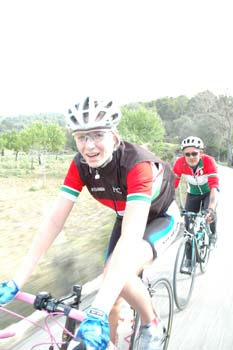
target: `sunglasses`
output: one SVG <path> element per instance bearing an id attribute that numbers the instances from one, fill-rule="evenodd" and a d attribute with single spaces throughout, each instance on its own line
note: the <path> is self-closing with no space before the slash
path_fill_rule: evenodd
<path id="1" fill-rule="evenodd" d="M 200 153 L 198 152 L 194 152 L 196 151 L 192 152 L 188 152 L 184 153 L 185 158 L 186 157 L 191 157 L 189 156 L 195 157 Z"/>
<path id="2" fill-rule="evenodd" d="M 93 142 L 97 144 L 103 142 L 106 137 L 107 134 L 109 134 L 109 132 L 103 131 L 95 131 L 97 132 L 83 133 L 77 133 L 75 137 L 78 143 L 81 144 L 86 144 L 86 143 L 88 140 Z"/>

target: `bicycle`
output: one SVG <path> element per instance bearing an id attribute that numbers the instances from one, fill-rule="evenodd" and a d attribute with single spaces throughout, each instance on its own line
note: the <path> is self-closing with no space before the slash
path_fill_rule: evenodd
<path id="1" fill-rule="evenodd" d="M 38 349 L 43 345 L 49 350 L 53 350 L 57 349 L 64 350 L 68 349 L 70 342 L 73 338 L 76 330 L 79 325 L 85 317 L 85 312 L 79 309 L 81 301 L 81 292 L 82 288 L 79 284 L 73 287 L 72 292 L 68 295 L 57 299 L 52 297 L 50 293 L 46 292 L 40 292 L 36 296 L 29 293 L 21 292 L 17 294 L 16 299 L 34 305 L 35 308 L 43 313 L 44 319 L 44 325 L 42 325 L 38 322 L 33 322 L 28 318 L 13 312 L 2 306 L 0 306 L 0 311 L 6 312 L 21 319 L 25 319 L 36 327 L 46 332 L 48 336 L 48 340 L 33 345 L 31 349 Z M 154 306 L 159 313 L 161 319 L 166 329 L 164 344 L 164 350 L 168 349 L 167 348 L 170 337 L 173 318 L 173 294 L 170 282 L 164 278 L 159 279 L 159 280 L 152 282 L 147 281 L 149 290 L 152 300 Z M 140 324 L 140 320 L 138 314 L 131 308 L 133 316 L 131 324 L 131 328 L 128 335 L 124 337 L 124 340 L 127 345 L 129 350 L 135 349 L 135 344 Z M 49 319 L 52 319 L 62 329 L 61 340 L 58 341 L 52 332 L 49 323 Z M 7 338 L 14 336 L 15 332 L 7 330 L 0 331 L 0 339 Z M 85 346 L 81 340 L 78 340 L 74 350 L 86 350 Z M 65 321 L 63 322 L 54 318 L 57 316 L 65 316 Z"/>
<path id="2" fill-rule="evenodd" d="M 193 290 L 197 264 L 199 264 L 202 273 L 206 272 L 210 254 L 210 235 L 212 234 L 208 223 L 205 218 L 206 214 L 205 209 L 197 213 L 184 210 L 182 210 L 180 214 L 188 219 L 188 229 L 184 229 L 184 234 L 176 255 L 175 263 L 173 273 L 173 282 L 174 300 L 176 305 L 179 310 L 182 310 L 186 307 L 190 300 Z M 187 249 L 189 249 L 190 258 L 191 260 L 190 271 L 184 271 L 184 264 L 187 257 Z"/>

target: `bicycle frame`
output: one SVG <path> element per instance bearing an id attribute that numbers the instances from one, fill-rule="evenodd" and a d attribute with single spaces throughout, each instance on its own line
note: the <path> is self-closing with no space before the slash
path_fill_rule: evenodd
<path id="1" fill-rule="evenodd" d="M 188 224 L 188 229 L 184 229 L 184 235 L 179 245 L 176 256 L 173 274 L 173 286 L 175 303 L 178 309 L 183 310 L 187 305 L 191 297 L 193 289 L 196 272 L 197 263 L 200 264 L 201 272 L 205 273 L 209 257 L 210 248 L 209 243 L 209 239 L 211 232 L 208 224 L 205 218 L 205 211 L 197 212 L 199 213 L 184 211 L 180 214 L 187 217 L 189 221 Z M 183 263 L 187 260 L 191 260 L 190 270 L 183 270 Z"/>
<path id="2" fill-rule="evenodd" d="M 203 262 L 203 258 L 200 256 L 198 247 L 200 243 L 203 238 L 205 239 L 205 231 L 209 237 L 211 233 L 210 228 L 205 219 L 205 213 L 206 212 L 202 211 L 197 213 L 191 212 L 183 212 L 183 215 L 186 216 L 190 220 L 188 229 L 185 229 L 184 236 L 188 236 L 192 242 L 192 257 L 195 252 L 196 255 L 196 260 L 199 262 Z"/>

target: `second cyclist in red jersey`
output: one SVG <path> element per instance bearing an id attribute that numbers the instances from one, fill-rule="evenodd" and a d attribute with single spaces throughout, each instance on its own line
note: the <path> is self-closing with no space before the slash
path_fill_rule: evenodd
<path id="1" fill-rule="evenodd" d="M 219 179 L 217 165 L 214 158 L 204 153 L 204 143 L 199 137 L 193 136 L 189 136 L 182 141 L 181 148 L 183 155 L 176 160 L 174 164 L 173 169 L 175 176 L 175 188 L 178 187 L 182 176 L 184 176 L 187 186 L 187 193 L 185 207 L 187 211 L 197 212 L 201 209 L 206 209 L 208 213 L 207 216 L 207 220 L 210 224 L 212 233 L 211 240 L 212 245 L 214 245 L 216 241 L 216 211 L 218 199 L 219 187 Z"/>

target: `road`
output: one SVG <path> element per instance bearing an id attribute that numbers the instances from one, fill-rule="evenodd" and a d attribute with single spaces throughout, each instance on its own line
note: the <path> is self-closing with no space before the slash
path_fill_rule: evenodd
<path id="1" fill-rule="evenodd" d="M 233 243 L 233 236 L 231 232 L 231 223 L 233 215 L 231 205 L 231 198 L 233 198 L 233 186 L 230 185 L 233 178 L 233 169 L 220 167 L 219 170 L 221 185 L 221 193 L 218 211 L 218 227 L 219 237 L 216 250 L 212 251 L 207 271 L 204 275 L 199 273 L 195 281 L 194 289 L 190 303 L 185 310 L 179 311 L 175 308 L 172 333 L 169 346 L 169 350 L 233 350 L 233 333 L 231 328 L 233 323 L 233 288 L 231 252 Z M 172 279 L 172 274 L 176 252 L 179 241 L 167 250 L 166 254 L 155 263 L 156 270 L 162 275 Z M 31 337 L 8 348 L 14 350 L 29 350 L 33 340 L 35 344 L 35 339 L 39 342 L 42 336 L 41 333 L 36 333 Z M 118 350 L 125 350 L 123 346 Z M 39 349 L 45 349 L 44 347 Z"/>

